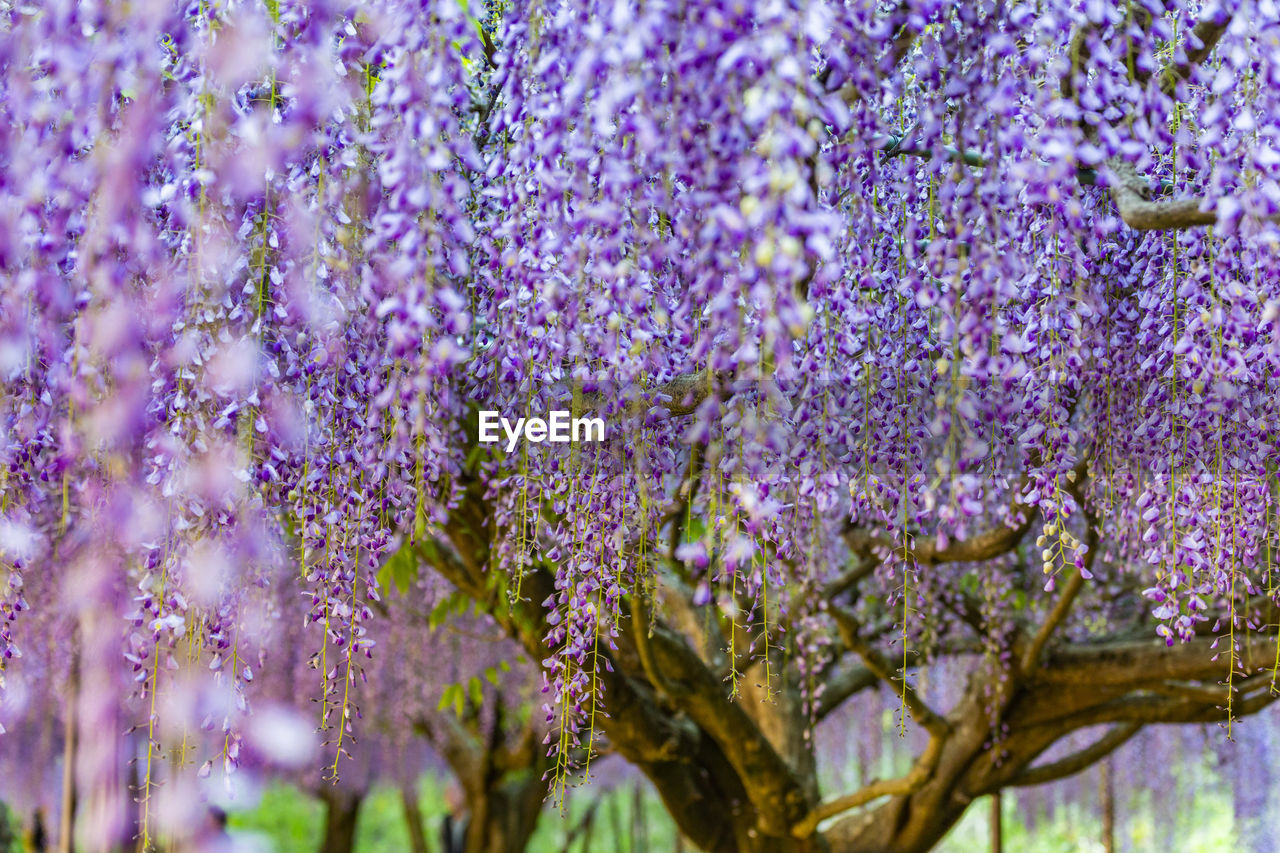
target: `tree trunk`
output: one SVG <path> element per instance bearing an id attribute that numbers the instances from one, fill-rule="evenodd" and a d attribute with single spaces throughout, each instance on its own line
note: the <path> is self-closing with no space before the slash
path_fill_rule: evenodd
<path id="1" fill-rule="evenodd" d="M 960 819 L 977 796 L 999 789 L 999 785 L 989 786 L 993 773 L 1003 772 L 1020 758 L 1015 754 L 1006 755 L 1006 764 L 998 764 L 992 751 L 992 722 L 985 709 L 988 700 L 982 679 L 975 678 L 955 713 L 949 717 L 954 726 L 945 740 L 939 759 L 928 780 L 911 794 L 892 797 L 882 805 L 837 822 L 827 833 L 831 853 L 923 853 L 932 849 Z M 995 809 L 999 800 L 993 796 L 992 813 L 993 851 L 996 838 Z M 1006 741 L 998 748 L 1002 756 L 1012 744 Z M 1005 699 L 997 695 L 993 700 L 1003 705 Z"/>
<path id="2" fill-rule="evenodd" d="M 422 814 L 419 806 L 416 792 L 413 785 L 405 785 L 400 790 L 404 816 L 410 840 L 411 850 L 415 853 L 430 853 L 427 845 Z"/>
<path id="3" fill-rule="evenodd" d="M 991 853 L 1003 853 L 1002 810 L 1002 793 L 998 791 L 991 795 L 990 827 L 991 837 Z"/>
<path id="4" fill-rule="evenodd" d="M 1156 641 L 1113 638 L 1054 647 L 1049 641 L 1073 597 L 1065 594 L 1033 636 L 1015 635 L 1011 655 L 992 659 L 968 677 L 964 697 L 942 716 L 925 707 L 919 710 L 932 741 L 904 777 L 857 796 L 820 807 L 809 745 L 794 738 L 803 728 L 803 706 L 789 702 L 790 683 L 778 681 L 782 701 L 767 703 L 774 679 L 749 678 L 738 703 L 727 699 L 724 680 L 731 666 L 699 632 L 679 629 L 699 608 L 676 589 L 670 619 L 654 617 L 644 594 L 629 595 L 630 612 L 618 621 L 616 643 L 601 653 L 604 663 L 594 674 L 609 711 L 598 723 L 613 749 L 647 776 L 682 835 L 707 853 L 925 853 L 935 847 L 975 800 L 1008 786 L 1041 784 L 1073 774 L 1106 756 L 1147 723 L 1206 722 L 1222 716 L 1216 700 L 1158 693 L 1150 684 L 1219 683 L 1224 667 L 1210 654 L 1207 636 L 1182 645 L 1175 654 Z M 464 474 L 464 492 L 436 548 L 420 556 L 477 602 L 496 601 L 487 567 L 493 527 L 484 484 Z M 536 660 L 547 657 L 548 614 L 537 602 L 554 600 L 558 587 L 550 569 L 536 567 L 523 576 L 523 594 L 510 610 L 490 613 Z M 857 619 L 836 612 L 842 640 L 861 656 L 874 677 L 900 684 L 896 668 L 865 647 Z M 1106 722 L 1113 727 L 1093 745 L 1059 761 L 1035 763 L 1054 743 L 1074 731 Z M 473 785 L 478 814 L 500 813 L 488 784 Z M 1243 713 L 1254 713 L 1272 700 L 1260 692 L 1241 702 Z M 494 847 L 468 845 L 468 852 L 486 853 Z M 1265 661 L 1246 662 L 1245 671 L 1259 670 Z M 1089 554 L 1096 553 L 1096 531 L 1091 531 Z M 818 833 L 819 818 L 835 820 Z"/>
<path id="5" fill-rule="evenodd" d="M 633 786 L 632 809 L 632 827 L 633 853 L 648 853 L 649 846 L 648 841 L 648 829 L 645 815 L 643 789 L 640 783 L 636 782 Z"/>
<path id="6" fill-rule="evenodd" d="M 363 795 L 339 789 L 328 789 L 321 794 L 327 806 L 324 833 L 319 853 L 353 853 L 355 842 L 356 826 Z"/>
<path id="7" fill-rule="evenodd" d="M 1104 853 L 1114 853 L 1114 836 L 1115 814 L 1114 791 L 1111 770 L 1111 758 L 1106 758 L 1100 765 L 1100 782 L 1099 786 L 1102 817 L 1102 842 Z"/>
<path id="8" fill-rule="evenodd" d="M 546 785 L 537 769 L 533 768 L 506 774 L 500 783 L 479 793 L 473 789 L 467 790 L 467 805 L 470 811 L 465 847 L 466 853 L 516 853 L 525 849 L 536 828 L 546 794 Z"/>
<path id="9" fill-rule="evenodd" d="M 23 853 L 47 853 L 49 840 L 45 820 L 43 807 L 37 807 L 34 811 L 31 819 L 23 838 Z"/>
<path id="10" fill-rule="evenodd" d="M 65 718 L 64 725 L 63 773 L 61 791 L 61 810 L 59 822 L 58 853 L 72 853 L 74 847 L 75 815 L 77 807 L 75 776 L 78 731 L 76 717 L 79 700 L 79 653 L 77 638 L 73 635 L 71 662 L 67 687 L 68 697 L 64 707 Z"/>

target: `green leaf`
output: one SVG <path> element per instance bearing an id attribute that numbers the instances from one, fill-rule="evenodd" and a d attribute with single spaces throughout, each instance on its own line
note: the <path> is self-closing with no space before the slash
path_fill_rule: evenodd
<path id="1" fill-rule="evenodd" d="M 460 717 L 462 713 L 462 703 L 464 698 L 462 688 L 460 684 L 455 683 L 447 686 L 442 693 L 440 701 L 436 710 L 443 710 L 452 704 L 455 709 L 455 714 Z"/>
<path id="2" fill-rule="evenodd" d="M 379 583 L 386 589 L 391 589 L 393 584 L 398 593 L 403 595 L 409 591 L 418 574 L 418 563 L 410 547 L 406 545 L 391 555 L 382 566 L 377 575 Z"/>
<path id="3" fill-rule="evenodd" d="M 478 17 L 471 13 L 469 0 L 456 0 L 460 8 L 464 13 L 475 29 L 478 36 L 483 39 L 483 27 Z M 457 47 L 456 41 L 454 46 Z"/>

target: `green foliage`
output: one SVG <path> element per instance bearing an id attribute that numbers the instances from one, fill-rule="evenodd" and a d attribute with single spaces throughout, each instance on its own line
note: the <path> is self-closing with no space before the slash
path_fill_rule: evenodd
<path id="1" fill-rule="evenodd" d="M 22 817 L 0 801 L 0 853 L 21 853 L 22 849 L 21 839 L 22 829 Z"/>
<path id="2" fill-rule="evenodd" d="M 418 573 L 418 564 L 417 559 L 410 547 L 406 544 L 389 557 L 378 572 L 377 577 L 379 583 L 383 589 L 389 590 L 393 589 L 401 595 L 407 594 Z"/>
<path id="3" fill-rule="evenodd" d="M 462 683 L 454 683 L 446 686 L 443 692 L 438 706 L 438 710 L 444 710 L 452 705 L 455 715 L 461 718 L 463 713 L 466 697 Z"/>
<path id="4" fill-rule="evenodd" d="M 479 613 L 479 604 L 459 593 L 453 593 L 442 598 L 433 608 L 428 617 L 428 629 L 434 631 L 438 629 L 453 615 L 463 616 L 470 608 Z"/>
<path id="5" fill-rule="evenodd" d="M 276 851 L 311 851 L 319 849 L 324 823 L 324 806 L 319 800 L 305 795 L 293 787 L 279 783 L 273 783 L 264 789 L 256 805 L 242 810 L 231 808 L 228 813 L 228 828 L 233 834 L 255 836 L 267 841 Z"/>
<path id="6" fill-rule="evenodd" d="M 551 808 L 545 811 L 526 853 L 556 853 L 586 851 L 606 853 L 665 853 L 676 849 L 675 829 L 657 796 L 646 787 L 637 807 L 633 788 L 626 786 L 617 789 L 585 788 L 570 798 L 563 816 Z M 270 786 L 254 808 L 231 813 L 229 824 L 233 835 L 245 836 L 251 834 L 278 853 L 308 853 L 319 849 L 324 819 L 323 806 L 319 800 L 292 787 L 279 784 Z M 363 801 L 356 828 L 355 853 L 404 853 L 410 846 L 399 790 L 379 785 Z M 447 778 L 427 774 L 418 784 L 419 804 L 425 823 L 424 831 L 434 850 L 446 808 Z M 305 833 L 298 832 L 299 824 L 311 821 Z M 582 829 L 586 819 L 592 824 L 589 833 Z M 589 846 L 583 847 L 583 838 L 589 838 Z M 575 839 L 571 845 L 565 844 L 571 836 Z"/>
<path id="7" fill-rule="evenodd" d="M 402 801 L 399 792 L 389 787 L 378 787 L 362 803 L 356 827 L 355 849 L 358 853 L 380 851 L 407 851 L 411 850 L 408 831 L 405 821 Z M 427 797 L 422 796 L 422 791 L 419 798 L 423 808 L 430 806 L 438 808 L 435 804 L 441 802 L 442 791 L 432 789 Z M 427 828 L 423 830 L 431 836 L 433 829 Z M 432 837 L 428 843 L 436 841 Z"/>

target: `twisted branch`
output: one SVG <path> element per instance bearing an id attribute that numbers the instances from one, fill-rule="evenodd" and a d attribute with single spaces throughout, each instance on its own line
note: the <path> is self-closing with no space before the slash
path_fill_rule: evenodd
<path id="1" fill-rule="evenodd" d="M 792 834 L 799 838 L 806 838 L 812 835 L 822 821 L 886 796 L 900 796 L 910 794 L 922 787 L 938 765 L 942 753 L 943 737 L 934 735 L 917 761 L 904 776 L 893 779 L 874 781 L 854 792 L 825 802 L 812 809 L 808 815 L 794 826 Z"/>
<path id="2" fill-rule="evenodd" d="M 1092 745 L 1058 761 L 1024 770 L 1006 784 L 1013 786 L 1032 786 L 1046 783 L 1080 772 L 1121 746 L 1137 733 L 1143 727 L 1138 723 L 1123 723 L 1117 725 Z"/>

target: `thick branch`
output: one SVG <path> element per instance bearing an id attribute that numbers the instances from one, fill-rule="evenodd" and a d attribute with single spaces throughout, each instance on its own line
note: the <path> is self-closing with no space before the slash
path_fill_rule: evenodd
<path id="1" fill-rule="evenodd" d="M 1124 723 L 1116 726 L 1090 746 L 1058 761 L 1024 770 L 1007 784 L 1014 786 L 1029 786 L 1042 784 L 1075 774 L 1087 768 L 1125 743 L 1140 730 L 1141 725 L 1137 723 Z"/>
<path id="2" fill-rule="evenodd" d="M 1225 696 L 1216 702 L 1206 702 L 1188 698 L 1177 698 L 1150 692 L 1140 692 L 1106 703 L 1052 723 L 1057 726 L 1065 723 L 1074 729 L 1105 723 L 1131 723 L 1146 724 L 1169 723 L 1204 723 L 1225 721 Z M 1276 699 L 1267 691 L 1257 695 L 1241 697 L 1233 703 L 1232 717 L 1253 714 Z"/>
<path id="3" fill-rule="evenodd" d="M 781 835 L 809 806 L 802 783 L 739 703 L 728 701 L 722 684 L 681 637 L 658 621 L 647 637 L 652 666 L 663 673 L 663 681 L 677 705 L 716 742 L 742 782 L 765 830 Z M 631 631 L 643 631 L 645 626 L 633 625 Z M 786 828 L 775 825 L 776 820 L 785 820 Z"/>
<path id="4" fill-rule="evenodd" d="M 872 574 L 882 561 L 872 555 L 860 553 L 855 544 L 855 538 L 860 536 L 864 543 L 871 541 L 860 531 L 846 532 L 845 539 L 858 556 L 854 563 L 825 585 L 823 591 L 824 597 L 828 600 L 833 599 L 856 585 L 862 580 Z"/>
<path id="5" fill-rule="evenodd" d="M 1213 225 L 1218 220 L 1214 210 L 1201 210 L 1207 201 L 1202 197 L 1153 201 L 1148 198 L 1150 194 L 1147 182 L 1132 165 L 1119 158 L 1112 158 L 1108 161 L 1112 174 L 1108 188 L 1122 220 L 1130 227 L 1136 230 L 1173 230 Z"/>
<path id="6" fill-rule="evenodd" d="M 841 667 L 833 672 L 824 679 L 822 693 L 816 701 L 815 715 L 820 721 L 852 696 L 877 684 L 879 680 L 877 676 L 864 666 L 855 664 Z"/>
<path id="7" fill-rule="evenodd" d="M 880 537 L 866 537 L 869 547 L 881 549 L 923 565 L 933 565 L 952 562 L 983 562 L 1002 556 L 1016 548 L 1028 532 L 1035 514 L 1034 508 L 1018 505 L 1017 510 L 1023 513 L 1023 519 L 1013 526 L 1001 524 L 960 541 L 952 542 L 941 548 L 937 547 L 935 539 L 930 538 L 911 546 L 897 544 Z"/>
<path id="8" fill-rule="evenodd" d="M 1203 637 L 1168 648 L 1161 640 L 1079 643 L 1051 652 L 1044 668 L 1034 673 L 1033 678 L 1036 683 L 1085 685 L 1095 687 L 1132 685 L 1136 687 L 1157 682 L 1220 679 L 1227 678 L 1230 655 L 1211 649 L 1212 637 Z M 1246 644 L 1234 658 L 1234 667 L 1249 672 L 1269 667 L 1274 650 Z"/>

